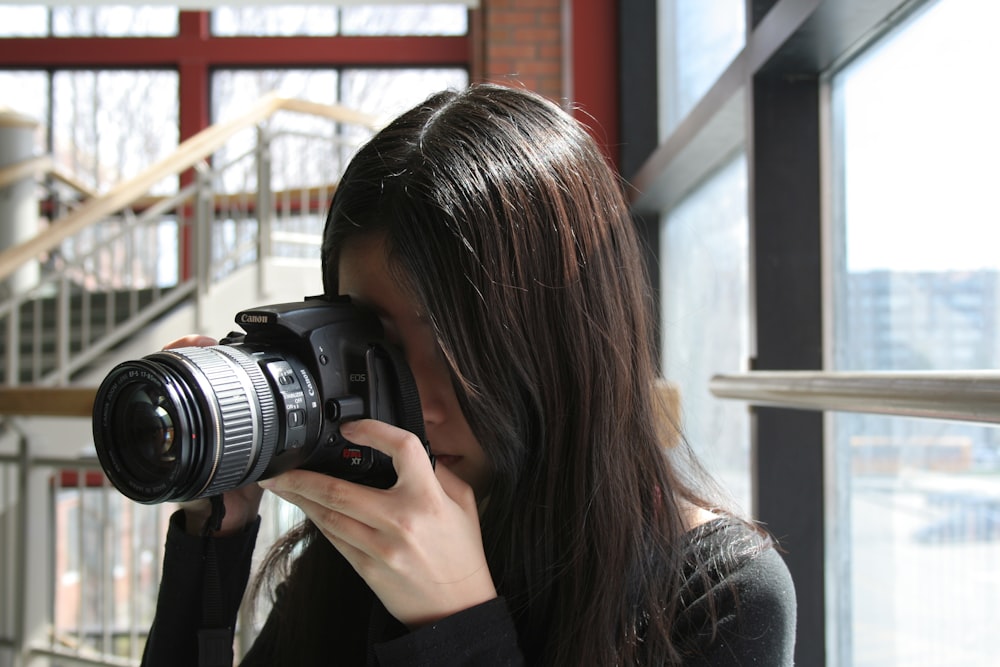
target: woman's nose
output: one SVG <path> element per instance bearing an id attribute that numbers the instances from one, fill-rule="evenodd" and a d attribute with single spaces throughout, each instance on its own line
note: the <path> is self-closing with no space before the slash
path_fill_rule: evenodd
<path id="1" fill-rule="evenodd" d="M 445 405 L 440 388 L 434 382 L 417 380 L 417 387 L 421 403 L 423 418 L 425 425 L 436 425 L 442 423 L 444 420 L 446 412 Z"/>

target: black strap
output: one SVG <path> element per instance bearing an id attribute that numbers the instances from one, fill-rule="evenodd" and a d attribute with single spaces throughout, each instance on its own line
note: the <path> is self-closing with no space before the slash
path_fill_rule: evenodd
<path id="1" fill-rule="evenodd" d="M 396 420 L 398 426 L 416 435 L 421 440 L 430 457 L 430 451 L 425 432 L 423 414 L 416 382 L 401 350 L 391 345 L 382 345 L 379 349 L 387 356 L 395 376 L 396 381 L 393 385 L 397 411 Z M 431 455 L 432 465 L 434 460 Z"/>
<path id="2" fill-rule="evenodd" d="M 225 506 L 221 495 L 210 497 L 211 513 L 202 532 L 205 569 L 203 583 L 202 626 L 198 634 L 199 654 L 198 667 L 233 667 L 233 652 L 232 645 L 233 629 L 226 624 L 219 567 L 213 538 L 213 534 L 220 529 L 225 513 Z"/>

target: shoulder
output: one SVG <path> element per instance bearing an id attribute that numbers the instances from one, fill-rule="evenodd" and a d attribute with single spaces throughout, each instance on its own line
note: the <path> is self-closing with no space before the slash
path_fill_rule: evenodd
<path id="1" fill-rule="evenodd" d="M 687 534 L 684 549 L 684 582 L 681 595 L 681 610 L 675 638 L 693 657 L 699 655 L 705 665 L 746 664 L 777 665 L 791 664 L 795 632 L 796 601 L 793 583 L 783 560 L 769 537 L 751 525 L 733 518 L 723 517 L 702 524 Z"/>

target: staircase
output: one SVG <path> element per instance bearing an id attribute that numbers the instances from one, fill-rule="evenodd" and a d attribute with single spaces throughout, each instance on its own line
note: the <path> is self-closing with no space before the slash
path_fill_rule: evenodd
<path id="1" fill-rule="evenodd" d="M 8 378 L 8 383 L 17 385 L 50 384 L 57 379 L 63 366 L 69 366 L 70 375 L 94 355 L 86 352 L 102 347 L 101 342 L 122 338 L 115 333 L 143 314 L 150 314 L 160 299 L 169 297 L 177 286 L 164 288 L 147 288 L 139 290 L 115 290 L 104 292 L 94 292 L 80 288 L 75 289 L 67 295 L 65 304 L 60 304 L 56 296 L 44 296 L 21 302 L 12 318 L 17 328 L 17 347 L 13 352 L 15 367 L 8 370 L 11 353 L 0 359 L 0 377 Z M 58 332 L 63 328 L 69 333 L 66 341 L 61 341 Z M 61 358 L 70 363 L 60 363 Z"/>
<path id="2" fill-rule="evenodd" d="M 328 144 L 331 157 L 344 149 L 344 125 L 355 124 L 374 130 L 375 120 L 347 109 L 268 95 L 237 119 L 210 127 L 181 144 L 175 153 L 104 194 L 86 199 L 30 240 L 0 253 L 0 284 L 29 261 L 42 267 L 38 284 L 0 299 L 0 382 L 9 387 L 27 385 L 66 385 L 98 358 L 182 302 L 191 303 L 199 315 L 204 295 L 221 280 L 249 264 L 259 264 L 273 256 L 276 248 L 287 255 L 290 244 L 317 247 L 323 215 L 340 173 L 323 173 L 340 164 L 332 158 L 325 164 L 272 165 L 271 156 L 280 141 L 292 137 L 301 140 L 302 131 L 269 129 L 272 116 L 291 112 L 330 119 L 330 131 L 313 139 Z M 289 183 L 288 174 L 309 174 L 321 180 L 274 193 L 270 186 L 275 169 L 277 181 Z M 149 190 L 171 177 L 189 182 L 173 196 L 153 196 Z M 256 128 L 256 145 L 250 152 L 227 143 L 248 128 Z M 168 285 L 159 274 L 164 259 L 181 267 Z M 24 178 L 25 169 L 0 169 L 0 187 L 4 187 L 4 172 Z M 252 183 L 256 191 L 234 192 L 232 183 Z"/>

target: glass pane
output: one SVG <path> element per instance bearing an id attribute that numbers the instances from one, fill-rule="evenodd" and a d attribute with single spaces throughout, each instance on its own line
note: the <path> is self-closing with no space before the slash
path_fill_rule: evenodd
<path id="1" fill-rule="evenodd" d="M 347 35 L 465 35 L 468 29 L 467 20 L 468 13 L 465 5 L 453 4 L 418 4 L 420 5 L 368 6 L 345 7 L 342 11 L 342 34 Z"/>
<path id="2" fill-rule="evenodd" d="M 468 86 L 468 73 L 465 69 L 449 68 L 435 69 L 348 69 L 343 72 L 341 97 L 345 105 L 372 115 L 386 123 L 399 114 L 425 99 L 433 93 L 448 89 L 460 90 Z M 367 134 L 359 127 L 346 127 L 344 134 L 346 144 L 352 155 L 351 147 L 357 147 L 365 138 Z"/>
<path id="3" fill-rule="evenodd" d="M 678 387 L 680 393 L 683 433 L 709 470 L 717 478 L 739 506 L 751 511 L 749 417 L 745 406 L 735 402 L 716 399 L 709 394 L 708 383 L 713 374 L 747 371 L 749 311 L 748 300 L 749 288 L 746 162 L 742 155 L 710 179 L 668 215 L 661 233 L 661 261 L 663 361 L 663 376 Z"/>
<path id="4" fill-rule="evenodd" d="M 1000 175 L 996 156 L 1000 150 L 1000 99 L 991 85 L 1000 59 L 993 28 L 1000 19 L 1000 4 L 968 0 L 943 0 L 920 10 L 833 79 L 835 194 L 839 255 L 835 284 L 834 359 L 837 369 L 892 370 L 996 369 L 1000 364 L 997 307 L 1000 302 L 1000 207 L 993 192 Z M 836 507 L 840 574 L 851 586 L 839 592 L 840 646 L 852 665 L 982 666 L 995 664 L 995 619 L 1000 611 L 1000 430 L 963 423 L 840 414 L 832 419 L 840 501 Z"/>
<path id="5" fill-rule="evenodd" d="M 348 69 L 343 72 L 341 96 L 344 104 L 351 108 L 388 120 L 425 99 L 432 93 L 448 89 L 460 90 L 468 86 L 468 73 L 465 69 L 453 68 L 423 69 L 409 68 L 392 69 Z"/>
<path id="6" fill-rule="evenodd" d="M 153 6 L 74 6 L 52 7 L 53 35 L 59 37 L 164 37 L 178 35 L 178 11 L 176 7 Z"/>
<path id="7" fill-rule="evenodd" d="M 74 471 L 61 474 L 61 483 L 53 491 L 54 560 L 51 565 L 53 573 L 52 639 L 55 645 L 84 648 L 94 661 L 99 658 L 114 662 L 113 657 L 137 659 L 141 655 L 145 638 L 153 616 L 160 573 L 159 565 L 167 518 L 172 508 L 168 505 L 146 506 L 132 502 L 108 486 L 95 486 L 102 477 L 95 473 L 85 475 Z"/>
<path id="8" fill-rule="evenodd" d="M 344 129 L 332 119 L 299 113 L 279 112 L 261 124 L 269 138 L 270 158 L 270 187 L 274 194 L 273 229 L 278 237 L 270 248 L 274 256 L 306 258 L 315 263 L 319 262 L 319 240 L 325 220 L 326 207 L 343 168 L 346 150 L 343 144 Z M 213 122 L 232 120 L 268 93 L 332 105 L 337 103 L 339 73 L 335 70 L 222 70 L 213 75 Z M 257 219 L 245 204 L 257 192 L 258 164 L 254 152 L 259 143 L 256 129 L 249 128 L 232 137 L 217 154 L 213 164 L 226 167 L 216 177 L 217 189 L 226 196 L 220 223 L 218 255 L 222 256 L 238 243 L 246 241 L 255 232 Z M 300 239 L 294 242 L 281 241 L 282 236 Z"/>
<path id="9" fill-rule="evenodd" d="M 44 37 L 48 35 L 48 11 L 44 5 L 1 5 L 0 10 L 0 37 Z"/>
<path id="10" fill-rule="evenodd" d="M 124 180 L 135 176 L 176 149 L 178 142 L 178 73 L 170 71 L 104 70 L 100 71 L 60 71 L 53 74 L 54 151 L 57 162 L 65 169 L 89 186 L 103 191 Z M 176 178 L 169 178 L 152 189 L 158 194 L 176 191 Z"/>
<path id="11" fill-rule="evenodd" d="M 665 136 L 672 132 L 745 45 L 745 0 L 658 0 L 659 40 L 660 85 L 659 100 L 661 135 Z"/>
<path id="12" fill-rule="evenodd" d="M 336 6 L 322 5 L 283 5 L 274 7 L 260 6 L 226 6 L 213 9 L 211 19 L 213 35 L 220 36 L 330 36 L 338 33 L 338 10 Z"/>
<path id="13" fill-rule="evenodd" d="M 271 133 L 289 133 L 272 145 L 272 188 L 281 189 L 291 186 L 314 185 L 334 182 L 341 170 L 339 153 L 331 147 L 338 134 L 337 124 L 330 120 L 304 114 L 279 113 L 263 124 Z M 214 73 L 212 79 L 213 122 L 227 121 L 239 116 L 266 94 L 274 92 L 284 97 L 304 99 L 325 104 L 336 104 L 339 74 L 334 70 L 222 70 Z M 256 162 L 251 156 L 228 168 L 221 177 L 227 193 L 255 191 L 257 181 Z M 257 143 L 256 131 L 251 128 L 235 135 L 220 152 L 216 159 L 216 164 L 224 164 L 253 150 Z"/>

